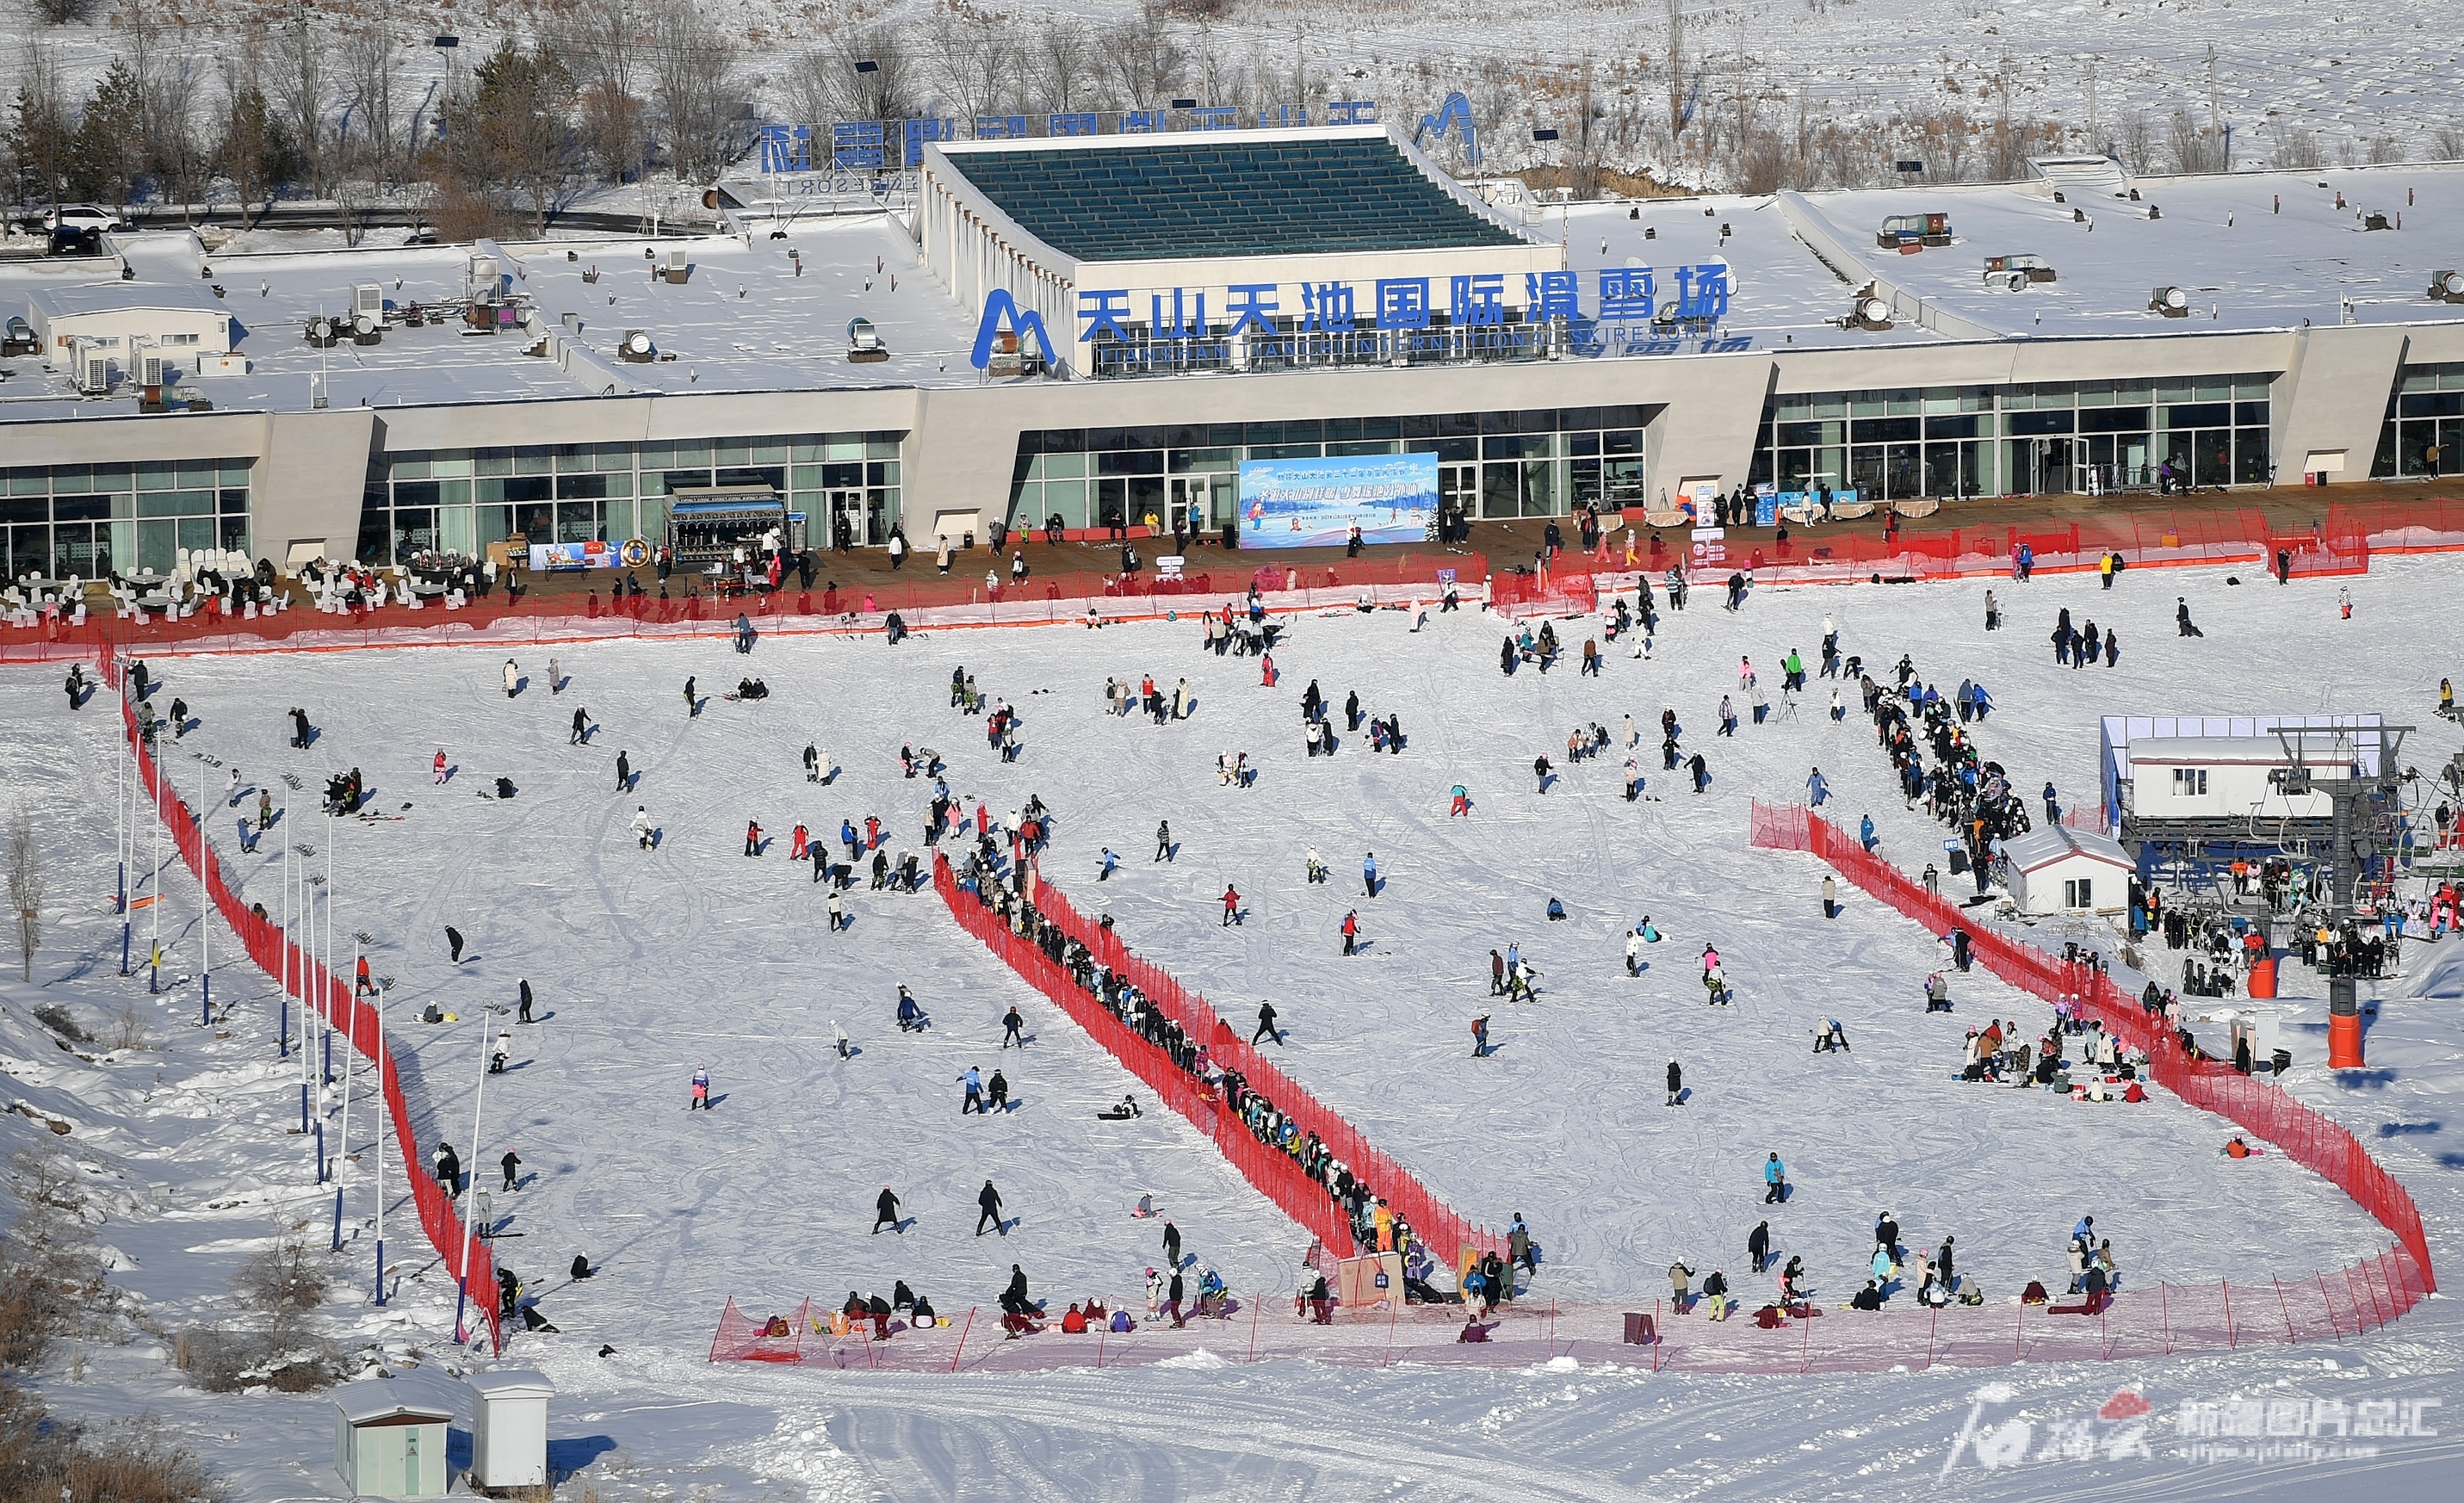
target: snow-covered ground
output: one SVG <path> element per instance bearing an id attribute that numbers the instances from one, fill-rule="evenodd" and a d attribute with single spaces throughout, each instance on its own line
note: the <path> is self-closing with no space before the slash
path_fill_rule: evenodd
<path id="1" fill-rule="evenodd" d="M 2141 142 L 2166 165 L 2170 114 L 2186 108 L 2196 129 L 2230 128 L 2232 165 L 2293 164 L 2314 142 L 2319 163 L 2453 155 L 2439 134 L 2464 129 L 2454 102 L 2460 69 L 2445 10 L 2427 0 L 2367 6 L 2331 0 L 1749 0 L 1682 7 L 1684 112 L 1731 132 L 1740 118 L 1793 140 L 1801 102 L 1815 128 L 1964 119 L 1969 133 L 1992 129 L 2004 104 L 2017 126 L 2060 122 L 2060 150 L 2119 148 L 2135 164 Z M 1560 148 L 1532 142 L 1530 125 L 1570 127 L 1571 85 L 1587 62 L 1608 115 L 1665 122 L 1670 112 L 1668 6 L 1598 0 L 1438 0 L 1419 5 L 1244 0 L 1207 22 L 1174 26 L 1188 60 L 1179 88 L 1209 102 L 1286 103 L 1296 59 L 1326 97 L 1372 99 L 1407 126 L 1455 90 L 1469 91 L 1486 112 L 1493 170 L 1552 164 Z M 891 0 L 847 11 L 701 0 L 713 27 L 741 39 L 748 92 L 782 119 L 798 54 L 827 48 L 831 25 L 888 26 L 911 47 L 910 87 L 928 101 L 942 91 L 929 0 Z M 473 67 L 505 35 L 534 33 L 544 5 L 505 3 L 396 10 L 405 41 L 395 91 L 407 111 L 456 67 Z M 965 73 L 987 71 L 972 54 L 1005 45 L 1027 56 L 1048 17 L 1084 20 L 1102 33 L 1139 9 L 1126 0 L 1071 0 L 998 11 L 991 43 L 963 29 L 957 38 Z M 262 18 L 229 3 L 189 11 L 208 54 L 234 54 L 264 34 Z M 44 30 L 75 78 L 91 78 L 122 50 L 107 25 Z M 1912 123 L 1891 144 L 1897 158 L 1925 157 L 1937 176 L 1954 167 L 1940 140 Z M 1701 163 L 1661 163 L 1630 145 L 1608 153 L 1611 164 L 1701 184 Z M 993 89 L 1000 113 L 1032 112 L 1035 91 L 1015 76 Z M 1111 87 L 1092 64 L 1076 80 L 1080 97 Z M 430 33 L 459 35 L 451 52 L 428 46 Z M 1972 139 L 1963 152 L 1971 173 L 1985 147 Z"/>
<path id="2" fill-rule="evenodd" d="M 2430 717 L 2464 562 L 2382 561 L 2338 619 L 2335 581 L 2230 585 L 2222 569 L 1997 582 L 2009 629 L 1981 632 L 1983 583 L 1764 591 L 1733 616 L 1701 591 L 1642 663 L 1613 647 L 1602 677 L 1497 673 L 1498 622 L 1468 611 L 1410 636 L 1397 613 L 1297 620 L 1265 690 L 1252 660 L 1200 655 L 1189 622 L 766 642 L 747 660 L 714 643 L 589 644 L 519 661 L 529 686 L 508 702 L 501 651 L 456 649 L 160 660 L 156 708 L 180 695 L 202 724 L 164 757 L 184 788 L 237 766 L 248 783 L 361 767 L 387 820 L 325 826 L 300 793 L 278 839 L 243 857 L 227 812 L 211 834 L 248 895 L 279 909 L 282 839 L 335 851 L 335 933 L 367 931 L 424 1142 L 442 1133 L 488 1187 L 508 1145 L 524 1161 L 499 1249 L 563 1334 L 517 1338 L 508 1356 L 558 1381 L 555 1435 L 605 1496 L 1193 1496 L 1903 1497 L 1933 1487 L 1982 1381 L 2010 1384 L 1984 1423 L 2081 1421 L 2124 1384 L 2155 1403 L 2152 1459 L 2036 1460 L 1990 1476 L 1961 1453 L 1966 1492 L 2265 1495 L 2359 1479 L 2360 1463 L 2203 1466 L 2167 1454 L 2187 1405 L 2243 1398 L 2438 1399 L 2464 1366 L 2450 1300 L 2360 1341 L 2106 1365 L 1754 1381 L 1556 1368 L 1372 1372 L 1289 1361 L 943 1379 L 706 1366 L 710 1330 L 729 1295 L 755 1315 L 906 1279 L 950 1313 L 989 1301 L 1016 1261 L 1041 1296 L 1130 1297 L 1159 1249 L 1127 1204 L 1152 1190 L 1205 1262 L 1283 1323 L 1304 1238 L 1175 1117 L 1094 1121 L 1132 1080 L 920 895 L 848 894 L 853 929 L 833 937 L 787 832 L 881 817 L 889 851 L 918 850 L 926 785 L 898 775 L 900 744 L 938 747 L 957 793 L 1003 814 L 1039 793 L 1057 816 L 1045 874 L 1240 1021 L 1271 997 L 1289 1035 L 1280 1064 L 1457 1207 L 1494 1227 L 1521 1210 L 1548 1252 L 1534 1295 L 1580 1303 L 1649 1300 L 1677 1256 L 1758 1295 L 1742 1244 L 1758 1218 L 1836 1298 L 1886 1207 L 1916 1247 L 1950 1234 L 1993 1304 L 2059 1271 L 2061 1234 L 2093 1212 L 2130 1279 L 2186 1284 L 2336 1269 L 2389 1240 L 2329 1186 L 2278 1159 L 2220 1160 L 2225 1125 L 2167 1099 L 2101 1107 L 1951 1081 L 1962 1033 L 1988 1014 L 2042 1026 L 2042 1007 L 1975 972 L 1947 1018 L 1920 1011 L 1931 939 L 1857 894 L 1824 924 L 1808 858 L 1746 848 L 1748 800 L 1790 800 L 1819 764 L 1843 819 L 1873 813 L 1887 853 L 1914 868 L 1939 850 L 1938 829 L 1900 805 L 1861 716 L 1831 723 L 1817 692 L 1795 716 L 1714 738 L 1713 708 L 1749 653 L 1769 692 L 1791 647 L 1815 657 L 1825 616 L 1877 670 L 1909 652 L 1925 679 L 1980 678 L 2000 707 L 1980 738 L 2022 784 L 2093 799 L 2098 714 L 2369 710 L 2420 722 L 2405 760 L 2431 769 L 2459 748 L 2456 728 Z M 170 1325 L 212 1310 L 235 1259 L 275 1229 L 331 1216 L 297 1135 L 297 1077 L 273 1056 L 272 988 L 215 947 L 228 1039 L 193 1027 L 195 993 L 120 980 L 108 901 L 115 700 L 69 714 L 50 673 L 3 678 L 12 785 L 33 798 L 65 911 L 29 986 L 0 987 L 11 1097 L 78 1123 L 131 1290 Z M 2389 982 L 2365 1073 L 2324 1072 L 2321 986 L 2292 965 L 2293 1089 L 2353 1128 L 2412 1189 L 2443 1271 L 2464 1219 L 2454 1004 Z M 157 1343 L 94 1350 L 81 1383 L 49 1372 L 46 1396 L 69 1414 L 156 1410 L 252 1498 L 329 1494 L 320 1398 L 210 1401 L 167 1383 Z M 451 1293 L 397 1201 L 386 1228 L 406 1296 L 384 1312 L 338 1301 L 333 1329 L 443 1362 Z M 1618 756 L 1564 766 L 1573 725 L 1655 727 L 1665 705 L 1716 775 L 1700 797 L 1650 765 L 1649 799 L 1618 797 Z M 1296 704 L 1308 683 L 1403 720 L 1405 752 L 1304 756 Z M 53 1050 L 28 1010 L 59 999 L 98 1027 L 133 1001 L 164 1051 L 81 1063 Z M 1023 757 L 1003 766 L 946 694 L 956 665 L 1022 711 Z M 365 1287 L 374 1163 L 363 1092 L 345 1170 L 348 1288 Z M 1193 717 L 1166 728 L 1103 714 L 1104 677 L 1152 675 L 1195 692 Z M 527 976 L 539 1002 L 469 1143 L 481 1040 Z M 2422 1434 L 2384 1440 L 2371 1486 L 2431 1496 L 2456 1448 Z M 2057 668 L 2043 635 L 2060 605 L 2120 633 L 2120 667 Z M 1486 951 L 1512 939 L 1541 967 L 1536 1003 L 1490 1000 Z M 1008 1071 L 1018 1110 L 962 1121 L 954 1078 L 971 1064 Z M 195 969 L 194 885 L 175 873 L 161 912 L 176 976 Z M 1722 949 L 1738 1004 L 1706 1009 L 1692 960 L 1706 940 Z M 1666 934 L 1641 978 L 1624 975 L 1621 932 L 1646 912 Z M 684 709 L 685 676 L 711 694 L 758 671 L 774 698 Z M 970 1235 L 987 1176 L 1019 1220 L 1003 1237 Z M 1757 1168 L 1768 1150 L 1788 1159 L 1797 1197 L 1765 1209 Z M 898 1236 L 867 1232 L 884 1183 L 917 1220 Z M 1810 1026 L 1829 1014 L 1847 1024 L 1851 1056 L 1812 1056 Z M 901 982 L 935 1017 L 921 1038 L 890 1024 Z M 802 778 L 807 740 L 846 769 L 826 789 Z M 1255 788 L 1218 784 L 1221 751 L 1250 752 Z M 716 1110 L 684 1112 L 693 1067 L 713 1071 Z M 1356 907 L 1371 944 L 1342 960 L 1335 926 Z M 1023 1054 L 995 1047 L 1013 1002 L 1034 1038 Z M 1663 1107 L 1661 1073 L 1683 1060 L 1692 1102 Z M 311 752 L 286 747 L 294 703 L 321 729 Z M 646 854 L 625 828 L 640 803 L 665 836 Z M 2207 636 L 2172 636 L 2174 596 L 2186 595 Z M 1250 916 L 1227 932 L 1216 899 L 1230 882 Z M 1499 1050 L 1473 1059 L 1466 1025 L 1484 1013 Z M 585 749 L 566 744 L 576 707 L 600 726 Z M 1564 776 L 1539 795 L 1529 762 L 1546 752 Z M 1358 864 L 1373 849 L 1387 885 L 1364 896 Z M 561 1275 L 577 1252 L 605 1270 L 585 1285 Z M 0 1149 L 40 1130 L 0 1115 Z M 745 858 L 746 818 L 778 843 Z M 1177 857 L 1149 860 L 1168 817 Z M 1302 882 L 1311 846 L 1334 876 Z M 1576 649 L 1597 620 L 1558 623 Z M 620 749 L 641 785 L 615 790 Z M 431 999 L 461 1021 L 417 1023 Z"/>

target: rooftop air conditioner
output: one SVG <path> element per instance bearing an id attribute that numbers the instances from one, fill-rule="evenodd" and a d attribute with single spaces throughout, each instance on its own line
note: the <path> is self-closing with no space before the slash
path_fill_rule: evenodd
<path id="1" fill-rule="evenodd" d="M 2443 270 L 2432 272 L 2427 295 L 2432 299 L 2450 303 L 2464 303 L 2464 271 Z"/>
<path id="2" fill-rule="evenodd" d="M 383 326 L 381 314 L 355 311 L 350 325 L 350 333 L 354 344 L 363 346 L 379 344 L 382 338 Z"/>
<path id="3" fill-rule="evenodd" d="M 158 345 L 141 344 L 133 352 L 140 385 L 149 388 L 160 388 L 166 383 L 166 359 L 164 352 Z"/>
<path id="4" fill-rule="evenodd" d="M 90 339 L 78 338 L 72 342 L 73 374 L 77 390 L 83 395 L 106 395 L 110 389 L 111 359 L 108 351 Z"/>
<path id="5" fill-rule="evenodd" d="M 363 315 L 381 320 L 384 313 L 383 288 L 377 284 L 355 284 L 351 290 L 351 311 L 355 318 Z"/>
<path id="6" fill-rule="evenodd" d="M 656 356 L 656 347 L 651 338 L 646 330 L 636 328 L 627 332 L 620 343 L 618 351 L 619 358 L 629 362 L 641 363 L 652 361 Z"/>
<path id="7" fill-rule="evenodd" d="M 497 258 L 494 255 L 473 253 L 467 258 L 467 280 L 474 284 L 497 285 L 500 273 Z"/>
<path id="8" fill-rule="evenodd" d="M 2152 290 L 2148 310 L 2169 318 L 2186 318 L 2189 311 L 2187 291 L 2180 286 L 2165 286 Z"/>
<path id="9" fill-rule="evenodd" d="M 1921 247 L 1946 247 L 1952 244 L 1953 236 L 1947 213 L 1932 212 L 1891 216 L 1884 219 L 1877 236 L 1878 248 L 1905 250 Z"/>
<path id="10" fill-rule="evenodd" d="M 668 252 L 665 266 L 661 273 L 664 280 L 671 284 L 683 284 L 688 283 L 692 269 L 687 250 L 681 249 L 671 249 Z"/>
<path id="11" fill-rule="evenodd" d="M 320 348 L 330 348 L 341 338 L 344 326 L 342 320 L 320 314 L 310 320 L 306 327 L 306 338 L 310 345 Z"/>

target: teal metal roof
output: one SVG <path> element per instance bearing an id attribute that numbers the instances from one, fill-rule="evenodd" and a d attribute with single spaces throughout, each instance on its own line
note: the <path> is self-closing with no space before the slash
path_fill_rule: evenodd
<path id="1" fill-rule="evenodd" d="M 1526 243 L 1513 232 L 1480 215 L 1428 177 L 1386 137 L 1248 141 L 1227 132 L 1222 137 L 1159 138 L 1153 145 L 954 152 L 950 163 L 1018 225 L 1055 250 L 1084 261 L 1504 247 Z"/>

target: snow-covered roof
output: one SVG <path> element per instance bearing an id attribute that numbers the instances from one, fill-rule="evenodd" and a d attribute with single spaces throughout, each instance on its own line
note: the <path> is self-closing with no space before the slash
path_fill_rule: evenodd
<path id="1" fill-rule="evenodd" d="M 2237 764 L 2283 765 L 2287 760 L 2283 742 L 2273 736 L 2255 737 L 2163 737 L 2140 739 L 2128 744 L 2128 756 L 2133 765 L 2165 763 L 2208 765 Z"/>
<path id="2" fill-rule="evenodd" d="M 553 1384 L 540 1372 L 519 1369 L 500 1369 L 470 1374 L 465 1381 L 474 1391 L 491 1398 L 551 1398 L 555 1391 Z"/>
<path id="3" fill-rule="evenodd" d="M 115 280 L 102 283 L 33 287 L 27 294 L 29 303 L 50 319 L 90 315 L 148 311 L 172 311 L 223 316 L 230 311 L 204 287 L 196 284 L 145 284 Z"/>
<path id="4" fill-rule="evenodd" d="M 2003 841 L 2004 855 L 2014 868 L 2022 873 L 2037 871 L 2066 860 L 2079 858 L 2134 870 L 2137 864 L 2116 841 L 2092 831 L 2076 830 L 2059 825 L 2035 829 Z"/>
<path id="5" fill-rule="evenodd" d="M 452 1405 L 412 1393 L 389 1380 L 347 1383 L 334 1390 L 336 1406 L 350 1425 L 359 1426 L 403 1420 L 429 1423 L 450 1421 L 455 1412 Z"/>
<path id="6" fill-rule="evenodd" d="M 786 238 L 611 239 L 504 244 L 502 271 L 539 313 L 532 331 L 468 337 L 458 323 L 387 327 L 379 344 L 315 348 L 303 335 L 312 317 L 348 312 L 352 286 L 374 283 L 395 307 L 460 300 L 472 247 L 448 245 L 203 256 L 187 234 L 120 237 L 114 245 L 137 277 L 99 283 L 115 263 L 86 257 L 0 263 L 0 306 L 214 309 L 234 318 L 234 348 L 250 364 L 245 374 L 197 376 L 187 382 L 222 409 L 297 410 L 310 407 L 309 377 L 321 376 L 333 408 L 570 399 L 605 390 L 611 367 L 621 392 L 795 391 L 973 384 L 979 377 L 968 361 L 976 322 L 918 263 L 915 243 L 889 214 L 787 220 Z M 41 395 L 20 391 L 40 378 L 20 364 L 0 417 L 36 420 L 72 416 L 80 404 L 61 376 Z M 846 330 L 855 316 L 870 320 L 891 357 L 881 363 L 850 364 Z M 595 359 L 565 365 L 524 355 L 543 333 L 579 345 Z M 639 364 L 617 361 L 616 343 L 634 328 L 647 330 L 664 359 Z M 680 248 L 693 268 L 684 285 L 651 279 L 650 269 Z"/>

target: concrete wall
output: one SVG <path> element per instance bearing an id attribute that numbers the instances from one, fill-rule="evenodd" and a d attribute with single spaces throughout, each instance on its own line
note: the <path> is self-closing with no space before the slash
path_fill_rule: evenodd
<path id="1" fill-rule="evenodd" d="M 337 560 L 354 557 L 359 531 L 362 490 L 375 430 L 375 411 L 367 407 L 269 415 L 264 448 L 253 479 L 251 536 L 256 555 L 283 565 L 299 546 L 317 543 L 319 555 Z"/>

